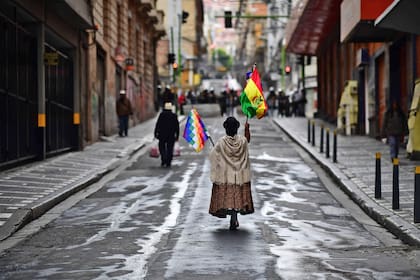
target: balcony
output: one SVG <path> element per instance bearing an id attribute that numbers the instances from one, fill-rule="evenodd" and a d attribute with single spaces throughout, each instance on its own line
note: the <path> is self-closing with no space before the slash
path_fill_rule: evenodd
<path id="1" fill-rule="evenodd" d="M 148 17 L 147 22 L 151 24 L 155 24 L 159 22 L 159 19 L 157 11 L 154 9 L 151 10 L 147 13 Z"/>
<path id="2" fill-rule="evenodd" d="M 155 28 L 154 37 L 157 41 L 158 40 L 166 34 L 166 32 L 164 27 L 160 22 L 159 24 L 155 24 L 154 27 Z"/>
<path id="3" fill-rule="evenodd" d="M 138 1 L 139 5 L 139 11 L 145 13 L 146 13 L 153 9 L 154 7 L 152 0 L 140 0 Z"/>

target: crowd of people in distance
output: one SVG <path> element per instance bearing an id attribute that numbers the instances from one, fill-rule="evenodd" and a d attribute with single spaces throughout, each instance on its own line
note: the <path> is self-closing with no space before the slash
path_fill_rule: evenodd
<path id="1" fill-rule="evenodd" d="M 170 86 L 166 86 L 163 90 L 158 86 L 158 91 L 159 103 L 162 109 L 165 103 L 170 102 L 175 105 L 176 109 L 180 114 L 184 114 L 184 105 L 189 104 L 219 104 L 221 116 L 227 115 L 229 116 L 233 115 L 233 111 L 236 106 L 239 105 L 239 99 L 238 92 L 233 90 L 223 90 L 217 95 L 214 88 L 206 89 L 199 91 L 191 90 L 175 92 L 172 90 Z"/>
<path id="2" fill-rule="evenodd" d="M 176 109 L 180 114 L 184 114 L 183 106 L 187 104 L 202 104 L 219 103 L 220 111 L 221 116 L 232 116 L 236 106 L 240 105 L 239 98 L 241 92 L 227 89 L 223 89 L 216 93 L 214 88 L 206 89 L 199 91 L 191 90 L 174 92 L 170 86 L 166 86 L 162 91 L 160 87 L 158 89 L 159 103 L 162 109 L 165 102 L 170 102 L 175 105 Z M 272 117 L 277 116 L 285 117 L 294 116 L 304 116 L 305 99 L 302 91 L 296 91 L 290 96 L 280 89 L 276 92 L 272 86 L 265 98 L 269 109 L 267 114 Z"/>
<path id="3" fill-rule="evenodd" d="M 276 116 L 276 111 L 278 116 L 284 117 L 295 116 L 304 116 L 304 112 L 305 100 L 303 93 L 300 91 L 295 91 L 291 96 L 287 96 L 283 90 L 279 89 L 277 93 L 276 93 L 273 87 L 269 87 L 269 92 L 266 98 L 266 100 L 268 107 L 268 114 L 272 117 Z"/>

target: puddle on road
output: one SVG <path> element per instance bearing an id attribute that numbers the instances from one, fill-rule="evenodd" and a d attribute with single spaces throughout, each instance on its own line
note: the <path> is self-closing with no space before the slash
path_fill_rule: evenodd
<path id="1" fill-rule="evenodd" d="M 265 160 L 269 159 L 278 162 L 275 166 L 269 162 L 255 161 L 252 166 L 257 173 L 270 174 L 270 176 L 255 176 L 255 184 L 262 202 L 261 215 L 268 218 L 265 224 L 274 232 L 278 239 L 274 244 L 270 244 L 270 252 L 277 257 L 276 266 L 276 273 L 285 279 L 348 279 L 349 275 L 353 279 L 413 279 L 403 277 L 400 273 L 392 272 L 383 272 L 365 268 L 370 255 L 345 257 L 347 250 L 357 250 L 363 248 L 373 248 L 381 246 L 380 242 L 363 229 L 350 215 L 348 211 L 336 203 L 321 184 L 315 172 L 307 165 L 298 163 L 295 159 L 285 159 L 279 160 L 275 157 L 266 155 L 261 157 Z M 337 258 L 336 252 L 343 252 L 341 258 Z M 318 201 L 323 197 L 330 204 L 324 205 L 325 201 Z"/>
<path id="2" fill-rule="evenodd" d="M 126 194 L 114 201 L 109 206 L 97 209 L 97 199 L 92 198 L 89 205 L 84 204 L 69 211 L 64 216 L 67 223 L 75 225 L 89 225 L 89 223 L 97 223 L 101 225 L 96 232 L 82 243 L 62 248 L 67 251 L 72 255 L 71 251 L 78 251 L 93 252 L 97 246 L 104 246 L 108 241 L 110 248 L 101 256 L 97 256 L 98 268 L 84 272 L 101 271 L 100 275 L 94 279 L 104 279 L 118 272 L 122 272 L 118 279 L 142 279 L 147 274 L 147 259 L 157 251 L 156 245 L 161 241 L 163 235 L 167 234 L 175 225 L 180 213 L 181 201 L 184 197 L 191 177 L 198 167 L 197 163 L 190 163 L 185 169 L 180 181 L 174 182 L 167 182 L 174 172 L 170 171 L 161 177 L 131 177 L 109 183 L 106 188 L 108 193 L 122 192 Z M 148 227 L 147 234 L 140 235 L 133 239 L 129 239 L 135 247 L 131 251 L 135 250 L 135 254 L 112 254 L 113 251 L 122 251 L 114 248 L 116 243 L 111 240 L 123 240 L 117 233 L 126 233 L 135 232 L 140 228 Z M 166 203 L 170 208 L 165 210 L 169 213 L 158 226 L 137 221 L 133 217 L 140 214 L 154 214 L 159 207 L 163 207 Z M 60 275 L 56 269 L 45 269 L 38 271 L 38 276 L 49 276 Z M 172 188 L 174 192 L 169 200 L 162 197 L 162 188 Z M 145 186 L 138 190 L 138 186 Z M 105 264 L 99 260 L 106 260 Z"/>
<path id="3" fill-rule="evenodd" d="M 124 275 L 124 279 L 140 279 L 144 278 L 147 272 L 147 262 L 150 256 L 155 253 L 157 249 L 156 245 L 161 241 L 163 235 L 167 234 L 176 224 L 180 211 L 181 206 L 180 201 L 185 195 L 190 180 L 197 167 L 197 163 L 190 163 L 182 177 L 183 180 L 173 183 L 177 191 L 172 197 L 169 208 L 170 208 L 170 214 L 166 216 L 164 222 L 157 227 L 154 227 L 151 233 L 137 240 L 135 244 L 140 248 L 135 255 L 129 256 L 119 254 L 102 257 L 102 259 L 114 260 L 115 259 L 124 261 L 122 265 L 120 261 L 114 266 L 109 267 L 98 277 L 95 279 L 100 279 L 117 270 L 126 270 L 131 272 Z M 151 189 L 156 190 L 157 187 L 162 187 L 163 184 L 158 182 L 157 178 L 140 178 L 145 185 L 150 186 Z M 138 211 L 145 206 L 141 202 L 135 207 L 135 211 Z M 149 201 L 150 205 L 156 206 L 158 202 L 156 201 Z M 116 189 L 111 188 L 110 191 L 116 191 Z M 133 197 L 133 194 L 128 195 Z M 128 187 L 129 183 L 125 186 Z"/>
<path id="4" fill-rule="evenodd" d="M 192 211 L 186 213 L 185 221 L 179 229 L 179 236 L 176 241 L 175 247 L 171 250 L 170 257 L 166 265 L 165 273 L 161 275 L 162 279 L 201 279 L 201 277 L 208 279 L 213 276 L 219 280 L 222 274 L 226 279 L 257 279 L 254 275 L 263 275 L 272 257 L 268 253 L 266 245 L 262 240 L 261 231 L 258 224 L 262 220 L 258 212 L 251 215 L 239 216 L 240 227 L 238 231 L 229 231 L 229 217 L 225 219 L 216 218 L 207 213 L 211 195 L 210 166 L 207 160 L 202 167 L 203 175 L 198 179 L 197 188 L 191 206 Z M 149 275 L 149 279 L 156 279 L 156 275 Z"/>

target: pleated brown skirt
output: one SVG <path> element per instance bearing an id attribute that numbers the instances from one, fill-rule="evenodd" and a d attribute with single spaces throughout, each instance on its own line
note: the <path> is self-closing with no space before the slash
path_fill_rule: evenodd
<path id="1" fill-rule="evenodd" d="M 251 186 L 250 182 L 241 185 L 233 184 L 219 184 L 213 183 L 212 192 L 209 211 L 210 214 L 220 218 L 226 218 L 227 215 L 231 214 L 232 211 L 235 211 L 243 215 L 250 214 L 254 212 L 254 208 L 253 203 L 251 192 Z"/>

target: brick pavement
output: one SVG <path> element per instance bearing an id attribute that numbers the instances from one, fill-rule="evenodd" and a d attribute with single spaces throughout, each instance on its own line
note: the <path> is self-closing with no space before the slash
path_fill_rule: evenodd
<path id="1" fill-rule="evenodd" d="M 308 142 L 307 118 L 274 118 L 275 123 L 279 126 L 297 143 L 315 158 L 317 162 L 333 176 L 343 190 L 364 210 L 373 218 L 401 239 L 409 244 L 420 246 L 420 223 L 414 223 L 414 183 L 415 167 L 420 165 L 420 161 L 411 161 L 406 158 L 405 150 L 400 151 L 399 177 L 400 185 L 400 210 L 392 210 L 392 187 L 393 165 L 390 160 L 388 146 L 382 142 L 367 136 L 351 136 L 337 135 L 337 163 L 332 162 L 332 133 L 330 133 L 330 158 L 326 158 L 325 145 L 323 154 L 320 150 L 320 126 L 323 125 L 333 131 L 336 127 L 315 118 L 315 146 Z M 375 171 L 375 155 L 378 151 L 382 154 L 381 165 L 382 199 L 374 199 Z M 324 133 L 324 146 L 326 141 Z"/>

